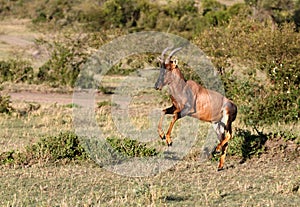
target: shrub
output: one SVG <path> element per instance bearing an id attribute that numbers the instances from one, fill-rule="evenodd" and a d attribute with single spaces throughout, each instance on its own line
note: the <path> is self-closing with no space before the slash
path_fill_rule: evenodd
<path id="1" fill-rule="evenodd" d="M 12 59 L 11 60 L 3 61 L 5 60 L 0 61 L 0 83 L 6 82 L 7 81 L 16 82 L 21 82 L 32 83 L 34 75 L 34 71 L 29 62 L 25 61 L 20 61 Z"/>
<path id="2" fill-rule="evenodd" d="M 10 100 L 10 96 L 0 95 L 0 113 L 9 113 L 13 111 L 13 109 L 11 105 L 10 106 L 11 101 Z"/>
<path id="3" fill-rule="evenodd" d="M 54 49 L 52 53 L 51 58 L 41 67 L 39 69 L 37 76 L 38 80 L 43 82 L 47 82 L 53 86 L 67 85 L 72 86 L 73 86 L 75 82 L 80 70 L 79 68 L 80 62 L 75 62 L 74 59 L 74 55 L 73 51 L 66 47 L 58 43 L 54 43 Z"/>
<path id="4" fill-rule="evenodd" d="M 299 1 L 293 0 L 245 0 L 245 3 L 252 6 L 257 10 L 258 10 L 257 15 L 258 17 L 263 19 L 265 18 L 269 18 L 271 17 L 273 22 L 279 25 L 284 24 L 282 23 L 290 22 L 294 21 L 296 24 L 299 19 L 295 15 L 296 12 L 300 7 Z M 269 14 L 264 17 L 264 15 L 265 13 Z"/>
<path id="5" fill-rule="evenodd" d="M 158 154 L 158 153 L 155 148 L 145 146 L 147 145 L 145 144 L 143 144 L 137 141 L 138 140 L 133 140 L 128 138 L 120 139 L 116 138 L 112 137 L 114 138 L 107 138 L 107 142 L 111 145 L 112 148 L 123 155 L 131 157 L 143 157 L 154 156 Z"/>
<path id="6" fill-rule="evenodd" d="M 88 51 L 85 37 L 79 37 L 76 39 L 69 34 L 65 34 L 62 41 L 55 40 L 52 42 L 48 42 L 43 40 L 39 40 L 39 44 L 45 44 L 51 52 L 51 56 L 49 60 L 43 65 L 38 69 L 37 75 L 37 83 L 47 83 L 53 87 L 64 86 L 69 86 L 73 87 L 80 72 L 80 69 L 87 59 Z"/>
<path id="7" fill-rule="evenodd" d="M 148 1 L 141 1 L 133 0 L 135 1 L 121 0 L 108 0 L 100 6 L 96 6 L 85 11 L 83 11 L 83 16 L 82 20 L 87 23 L 88 27 L 93 30 L 117 28 L 121 28 L 126 30 L 133 31 L 147 30 L 170 31 L 174 33 L 183 35 L 189 38 L 191 38 L 205 28 L 211 26 L 223 24 L 226 24 L 232 16 L 237 14 L 242 6 L 236 6 L 234 9 L 226 11 L 227 7 L 214 0 L 206 0 L 203 4 L 203 14 L 200 14 L 198 7 L 195 6 L 196 2 L 193 0 L 181 0 L 173 2 L 169 2 L 166 4 L 156 3 L 152 3 Z"/>
<path id="8" fill-rule="evenodd" d="M 235 156 L 242 158 L 241 162 L 245 162 L 248 159 L 264 154 L 269 147 L 267 146 L 266 145 L 267 141 L 278 143 L 275 145 L 282 145 L 277 142 L 282 139 L 283 146 L 282 147 L 287 144 L 287 141 L 289 141 L 289 144 L 294 143 L 298 144 L 300 139 L 300 137 L 298 137 L 294 134 L 291 132 L 283 132 L 281 131 L 269 133 L 265 134 L 257 131 L 257 133 L 252 133 L 251 131 L 243 129 L 237 129 L 236 135 L 234 137 L 229 143 L 228 151 L 228 155 Z M 297 153 L 296 150 L 295 153 Z M 292 155 L 292 153 L 289 154 Z M 272 151 L 274 150 L 273 148 Z"/>
<path id="9" fill-rule="evenodd" d="M 32 22 L 36 24 L 39 23 L 43 23 L 47 22 L 47 23 L 51 22 L 56 23 L 59 21 L 64 20 L 68 23 L 69 23 L 73 22 L 76 18 L 73 7 L 76 3 L 76 1 L 72 0 L 71 1 L 67 0 L 56 0 L 52 1 L 46 0 L 42 0 L 44 1 L 40 1 L 36 4 L 35 11 L 32 15 Z"/>
<path id="10" fill-rule="evenodd" d="M 300 34 L 295 32 L 293 23 L 283 25 L 274 29 L 272 26 L 258 21 L 247 19 L 242 21 L 237 18 L 231 21 L 230 25 L 211 29 L 204 32 L 197 38 L 196 42 L 209 56 L 214 57 L 213 61 L 219 72 L 223 74 L 222 79 L 224 83 L 227 96 L 235 101 L 238 105 L 241 117 L 245 124 L 252 126 L 262 126 L 266 124 L 295 122 L 299 121 L 300 113 L 299 89 L 300 83 L 300 52 L 295 47 L 300 44 Z"/>
<path id="11" fill-rule="evenodd" d="M 26 148 L 26 152 L 27 154 L 32 156 L 32 158 L 37 159 L 42 159 L 50 161 L 55 161 L 63 159 L 73 160 L 74 159 L 85 159 L 88 157 L 83 148 L 80 144 L 80 139 L 77 135 L 72 132 L 63 132 L 65 133 L 61 133 L 57 136 L 49 136 L 42 138 L 36 143 Z"/>
<path id="12" fill-rule="evenodd" d="M 1 153 L 0 154 L 0 166 L 1 164 L 8 165 L 22 165 L 27 163 L 27 158 L 26 158 L 24 153 L 21 153 L 14 150 L 13 150 Z"/>
<path id="13" fill-rule="evenodd" d="M 267 140 L 268 140 L 268 136 L 262 133 L 256 134 L 250 133 L 252 132 L 248 130 L 238 129 L 234 138 L 234 139 L 230 141 L 228 150 L 228 154 L 240 157 L 245 161 L 250 158 L 254 156 L 258 156 L 264 152 L 264 145 Z"/>
<path id="14" fill-rule="evenodd" d="M 141 8 L 147 8 L 146 1 L 139 1 L 135 0 L 131 1 L 125 0 L 111 0 L 104 2 L 101 6 L 99 5 L 84 12 L 82 20 L 88 20 L 88 23 L 91 29 L 97 30 L 100 28 L 126 28 L 133 27 L 137 26 L 137 22 L 140 16 Z"/>
<path id="15" fill-rule="evenodd" d="M 85 160 L 89 158 L 88 154 L 84 150 L 80 143 L 80 138 L 72 132 L 65 132 L 60 134 L 57 136 L 47 136 L 40 139 L 37 143 L 30 145 L 26 147 L 24 152 L 20 152 L 13 150 L 6 152 L 0 153 L 0 164 L 16 165 L 20 165 L 22 166 L 27 165 L 31 165 L 37 163 L 53 163 L 62 160 L 66 161 L 77 160 Z"/>

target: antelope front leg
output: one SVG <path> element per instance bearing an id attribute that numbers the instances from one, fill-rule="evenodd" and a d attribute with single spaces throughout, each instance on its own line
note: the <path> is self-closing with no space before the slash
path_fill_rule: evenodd
<path id="1" fill-rule="evenodd" d="M 162 124 L 164 119 L 165 114 L 173 114 L 176 109 L 176 108 L 173 104 L 172 106 L 163 110 L 161 116 L 158 126 L 158 132 L 161 139 L 166 139 L 166 137 L 162 128 Z"/>
<path id="2" fill-rule="evenodd" d="M 158 126 L 158 133 L 161 139 L 165 139 L 166 138 L 163 130 L 162 127 L 163 120 L 166 112 L 164 111 L 166 110 L 163 110 L 161 116 Z"/>
<path id="3" fill-rule="evenodd" d="M 187 115 L 190 111 L 190 105 L 186 104 L 182 110 L 181 110 L 177 108 L 173 105 L 173 106 L 167 109 L 166 110 L 166 114 L 174 114 L 173 119 L 171 122 L 166 135 L 166 142 L 168 146 L 172 146 L 171 133 L 174 125 L 177 120 Z"/>
<path id="4" fill-rule="evenodd" d="M 174 114 L 173 120 L 171 122 L 166 135 L 166 142 L 168 146 L 172 146 L 171 133 L 173 127 L 175 123 L 178 119 L 178 112 L 175 111 Z"/>

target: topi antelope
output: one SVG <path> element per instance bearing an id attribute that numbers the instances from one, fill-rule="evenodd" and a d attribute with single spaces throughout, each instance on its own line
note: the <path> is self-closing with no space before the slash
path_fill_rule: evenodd
<path id="1" fill-rule="evenodd" d="M 164 56 L 167 51 L 172 48 L 165 48 L 163 51 L 159 59 L 160 65 L 160 74 L 155 85 L 155 90 L 160 90 L 167 84 L 169 87 L 170 96 L 172 101 L 172 106 L 163 110 L 158 126 L 158 132 L 161 139 L 165 139 L 168 146 L 172 146 L 171 133 L 174 123 L 179 119 L 185 116 L 190 116 L 206 122 L 211 122 L 220 142 L 216 147 L 214 152 L 222 153 L 219 161 L 218 170 L 222 170 L 224 164 L 228 142 L 232 137 L 232 123 L 235 119 L 237 114 L 237 107 L 233 102 L 217 92 L 204 88 L 194 81 L 192 80 L 185 80 L 177 65 L 177 60 L 172 61 L 171 59 L 174 54 L 182 48 L 177 48 L 170 52 L 169 56 L 165 60 Z M 162 124 L 165 114 L 172 114 L 173 118 L 167 131 L 166 136 L 162 128 Z"/>

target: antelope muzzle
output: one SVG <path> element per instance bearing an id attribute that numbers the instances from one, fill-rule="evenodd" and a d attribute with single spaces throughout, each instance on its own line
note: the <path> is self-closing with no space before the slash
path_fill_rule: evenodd
<path id="1" fill-rule="evenodd" d="M 158 78 L 155 84 L 154 88 L 157 90 L 161 90 L 163 88 L 164 84 L 165 75 L 166 69 L 162 68 L 160 68 L 160 73 Z"/>

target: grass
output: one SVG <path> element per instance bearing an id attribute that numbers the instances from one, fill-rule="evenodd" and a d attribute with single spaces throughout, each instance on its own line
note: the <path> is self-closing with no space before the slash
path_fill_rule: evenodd
<path id="1" fill-rule="evenodd" d="M 159 174 L 147 177 L 135 178 L 118 175 L 96 164 L 92 160 L 72 161 L 57 161 L 45 163 L 44 159 L 37 160 L 34 164 L 26 167 L 15 165 L 0 165 L 0 206 L 109 206 L 113 205 L 124 206 L 286 206 L 297 206 L 300 201 L 300 174 L 299 156 L 290 157 L 280 156 L 290 152 L 284 150 L 290 147 L 288 141 L 297 141 L 299 137 L 292 134 L 269 134 L 268 130 L 274 130 L 274 128 L 268 128 L 265 134 L 276 143 L 282 142 L 277 145 L 271 144 L 266 140 L 261 140 L 261 136 L 242 128 L 238 120 L 234 122 L 235 138 L 229 143 L 229 153 L 225 165 L 226 169 L 220 172 L 216 172 L 217 159 L 207 160 L 201 158 L 202 147 L 210 125 L 201 122 L 198 131 L 198 140 L 188 154 L 173 167 Z M 0 136 L 1 149 L 0 153 L 7 152 L 7 159 L 12 159 L 14 153 L 25 151 L 26 147 L 38 143 L 41 137 L 56 137 L 60 132 L 72 130 L 72 110 L 79 107 L 73 104 L 32 103 L 30 104 L 40 104 L 40 107 L 21 115 L 17 113 L 8 114 L 0 114 L 0 123 L 1 127 Z M 170 102 L 160 94 L 147 89 L 146 91 L 132 92 L 133 97 L 129 106 L 130 124 L 141 131 L 154 126 L 153 135 L 149 148 L 155 148 L 158 153 L 168 150 L 164 142 L 159 139 L 156 130 L 157 118 L 153 126 L 149 117 L 149 112 L 156 108 L 163 108 L 169 106 Z M 111 107 L 119 108 L 119 103 L 115 103 L 114 100 L 107 101 L 112 95 L 102 95 L 106 98 L 99 102 L 95 111 L 98 124 L 106 137 L 122 138 L 111 113 Z M 173 148 L 184 148 L 179 138 L 180 134 L 179 128 L 183 123 L 191 121 L 185 118 L 176 123 L 173 133 Z M 113 85 L 117 88 L 124 79 L 114 76 L 104 78 L 106 87 Z M 11 105 L 18 110 L 25 109 L 29 106 L 27 102 L 14 100 Z M 168 127 L 171 117 L 166 117 L 163 126 L 164 130 Z M 124 147 L 136 145 L 135 141 L 125 141 Z M 4 85 L 4 92 L 12 85 Z"/>
<path id="2" fill-rule="evenodd" d="M 233 164 L 233 167 L 221 173 L 217 173 L 215 169 L 215 163 L 181 162 L 170 170 L 166 172 L 153 177 L 139 178 L 130 178 L 116 175 L 90 163 L 72 164 L 66 165 L 41 167 L 37 166 L 25 169 L 7 169 L 1 172 L 1 189 L 6 189 L 0 192 L 1 198 L 0 204 L 3 206 L 9 205 L 16 206 L 31 206 L 35 205 L 44 206 L 110 206 L 115 203 L 121 206 L 137 206 L 141 205 L 152 206 L 270 206 L 297 206 L 300 200 L 299 190 L 295 190 L 299 184 L 299 178 L 295 177 L 299 171 L 299 164 L 295 163 L 293 166 L 287 163 L 281 163 L 259 162 L 259 160 L 255 160 L 245 165 L 241 165 Z"/>
<path id="3" fill-rule="evenodd" d="M 51 104 L 42 104 L 38 110 L 27 113 L 22 116 L 18 113 L 14 113 L 11 115 L 4 114 L 0 114 L 0 122 L 1 128 L 0 135 L 1 151 L 5 151 L 18 149 L 22 149 L 26 146 L 36 141 L 41 137 L 47 135 L 54 135 L 62 131 L 72 130 L 72 108 L 64 107 L 63 105 Z M 14 106 L 20 109 L 28 105 L 25 103 L 16 103 L 15 101 Z"/>
<path id="4" fill-rule="evenodd" d="M 215 159 L 203 159 L 201 155 L 203 146 L 212 148 L 215 140 L 210 137 L 206 140 L 209 124 L 201 123 L 197 130 L 197 141 L 187 154 L 171 168 L 153 176 L 145 177 L 127 177 L 116 174 L 96 164 L 92 160 L 86 159 L 65 161 L 56 158 L 51 161 L 51 156 L 41 156 L 30 165 L 0 165 L 0 206 L 296 206 L 300 203 L 299 124 L 291 125 L 276 125 L 263 129 L 261 135 L 247 129 L 238 120 L 233 123 L 235 136 L 229 144 L 229 151 L 225 164 L 225 170 L 220 172 L 215 171 L 219 160 Z M 161 112 L 152 108 L 163 108 L 169 106 L 171 102 L 163 95 L 149 89 L 132 93 L 132 99 L 128 108 L 129 118 L 126 123 L 131 124 L 119 129 L 111 112 L 111 107 L 117 108 L 121 105 L 114 100 L 109 100 L 115 94 L 115 90 L 125 83 L 127 75 L 135 71 L 128 67 L 122 74 L 105 76 L 102 80 L 101 97 L 95 110 L 97 122 L 104 136 L 110 138 L 116 149 L 130 156 L 137 157 L 146 152 L 146 156 L 176 149 L 184 149 L 186 142 L 180 139 L 179 127 L 191 120 L 185 118 L 177 122 L 172 133 L 173 147 L 168 149 L 164 141 L 160 140 L 156 131 L 158 117 Z M 29 146 L 39 146 L 43 149 L 48 149 L 49 139 L 60 137 L 60 133 L 73 130 L 73 122 L 72 111 L 81 107 L 70 103 L 66 104 L 29 102 L 13 100 L 11 104 L 15 110 L 8 114 L 0 114 L 0 155 L 6 157 L 6 162 L 13 163 L 15 158 L 24 156 Z M 42 36 L 36 31 L 32 31 L 25 25 L 31 20 L 20 20 L 16 26 L 14 20 L 6 20 L 1 22 L 0 35 L 17 37 L 18 43 L 31 43 L 20 48 L 7 39 L 0 39 L 1 54 L 0 60 L 25 54 L 25 58 L 33 61 L 33 64 L 40 65 L 45 59 L 32 60 L 33 47 L 33 36 Z M 63 87 L 54 89 L 44 85 L 36 85 L 4 83 L 0 86 L 1 91 L 18 93 L 24 91 L 38 91 L 42 93 L 71 93 L 72 89 Z M 151 132 L 146 145 L 140 145 L 135 138 L 145 139 L 143 132 L 147 129 Z M 111 74 L 115 74 L 115 69 L 120 69 L 136 57 L 130 57 L 111 70 Z M 167 128 L 171 118 L 167 116 L 162 128 Z M 139 133 L 125 136 L 133 127 Z M 128 148 L 133 146 L 141 151 L 134 153 Z M 144 67 L 136 64 L 137 68 Z M 128 137 L 132 139 L 123 139 Z"/>
<path id="5" fill-rule="evenodd" d="M 274 157 L 263 151 L 261 156 L 255 156 L 249 150 L 250 158 L 239 164 L 244 154 L 239 154 L 243 143 L 242 137 L 249 137 L 248 143 L 256 143 L 259 137 L 246 131 L 235 131 L 235 136 L 229 147 L 233 152 L 227 159 L 225 164 L 226 169 L 220 172 L 216 172 L 217 160 L 199 160 L 201 149 L 203 145 L 203 140 L 199 139 L 187 156 L 170 169 L 154 176 L 138 178 L 132 178 L 115 174 L 89 160 L 85 160 L 77 162 L 51 162 L 45 165 L 44 161 L 37 162 L 29 167 L 11 166 L 11 167 L 0 165 L 0 188 L 1 206 L 108 206 L 116 204 L 120 206 L 285 206 L 297 206 L 300 201 L 300 172 L 299 157 L 287 160 L 278 156 Z M 13 152 L 12 150 L 23 150 L 29 145 L 39 142 L 40 137 L 52 135 L 56 136 L 61 131 L 66 131 L 72 128 L 72 104 L 63 105 L 42 103 L 39 109 L 30 112 L 23 116 L 18 116 L 1 114 L 0 118 L 1 130 L 0 142 L 3 147 L 1 151 Z M 113 125 L 110 108 L 113 102 L 104 101 L 101 107 L 96 109 L 99 124 L 107 135 L 120 137 Z M 142 100 L 136 96 L 130 106 L 133 122 L 138 125 L 135 119 L 139 120 L 140 125 L 147 123 L 147 114 L 151 108 L 149 104 L 150 98 Z M 178 139 L 178 129 L 184 120 L 180 120 L 175 126 L 173 135 L 174 147 L 178 147 L 180 143 Z M 208 125 L 202 123 L 199 129 L 198 138 L 205 137 Z M 156 106 L 162 106 L 169 105 L 168 101 L 159 100 L 154 96 L 154 100 L 159 102 Z M 12 105 L 20 107 L 27 104 L 13 101 Z M 156 135 L 154 148 L 158 146 L 156 142 L 163 143 Z M 164 128 L 168 127 L 169 118 L 165 117 Z M 286 139 L 291 141 L 295 138 L 289 134 Z M 166 146 L 162 146 L 159 151 L 166 150 Z M 145 96 L 150 94 L 140 93 Z M 256 148 L 251 149 L 256 152 Z M 132 144 L 129 140 L 127 143 Z"/>

